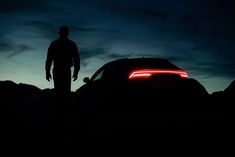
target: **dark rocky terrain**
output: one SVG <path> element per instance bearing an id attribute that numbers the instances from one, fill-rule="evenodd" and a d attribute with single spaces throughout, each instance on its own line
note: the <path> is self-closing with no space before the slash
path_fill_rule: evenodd
<path id="1" fill-rule="evenodd" d="M 56 155 L 134 155 L 231 155 L 233 151 L 231 142 L 234 142 L 234 110 L 235 80 L 223 91 L 216 92 L 210 95 L 205 91 L 202 95 L 192 96 L 179 95 L 160 99 L 152 104 L 168 107 L 145 109 L 136 111 L 132 106 L 133 112 L 110 112 L 108 108 L 95 112 L 83 112 L 75 94 L 71 92 L 71 97 L 65 102 L 58 102 L 55 98 L 55 92 L 51 89 L 42 90 L 34 86 L 25 84 L 17 84 L 11 81 L 0 81 L 1 119 L 1 142 L 3 146 L 2 154 L 19 155 Z M 204 88 L 201 84 L 193 89 Z M 138 105 L 144 103 L 141 101 Z M 165 99 L 169 101 L 161 101 Z"/>

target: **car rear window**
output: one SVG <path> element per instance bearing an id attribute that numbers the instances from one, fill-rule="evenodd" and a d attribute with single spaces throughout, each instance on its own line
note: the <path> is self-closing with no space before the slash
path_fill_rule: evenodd
<path id="1" fill-rule="evenodd" d="M 166 60 L 150 60 L 147 59 L 143 60 L 137 60 L 139 61 L 132 60 L 128 60 L 126 61 L 113 63 L 106 66 L 105 65 L 105 70 L 103 74 L 103 79 L 115 81 L 114 80 L 120 81 L 125 80 L 127 80 L 129 75 L 133 70 L 144 69 L 173 69 L 177 70 L 181 69 L 179 68 L 168 61 Z"/>

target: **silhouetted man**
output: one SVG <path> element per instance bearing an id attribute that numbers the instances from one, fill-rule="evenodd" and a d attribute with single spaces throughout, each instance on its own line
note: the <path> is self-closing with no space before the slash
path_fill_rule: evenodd
<path id="1" fill-rule="evenodd" d="M 48 51 L 45 68 L 46 70 L 46 78 L 49 82 L 51 78 L 51 74 L 50 71 L 52 63 L 54 64 L 53 73 L 54 87 L 56 92 L 56 96 L 60 98 L 67 98 L 69 95 L 71 91 L 71 67 L 74 66 L 73 79 L 73 81 L 77 80 L 77 76 L 80 69 L 80 62 L 79 53 L 76 44 L 72 41 L 68 39 L 69 32 L 69 28 L 66 26 L 62 26 L 59 30 L 59 39 L 56 40 L 51 43 L 48 49 Z"/>

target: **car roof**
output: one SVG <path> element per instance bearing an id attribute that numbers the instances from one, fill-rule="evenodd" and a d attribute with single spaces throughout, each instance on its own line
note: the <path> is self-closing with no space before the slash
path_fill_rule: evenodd
<path id="1" fill-rule="evenodd" d="M 94 79 L 103 69 L 104 71 L 103 75 L 102 73 L 102 78 L 114 80 L 124 80 L 128 77 L 125 77 L 131 72 L 137 70 L 157 69 L 161 70 L 165 69 L 166 70 L 182 70 L 182 69 L 173 64 L 166 59 L 160 58 L 122 58 L 124 59 L 119 59 L 109 62 L 104 65 L 93 75 L 91 79 Z"/>

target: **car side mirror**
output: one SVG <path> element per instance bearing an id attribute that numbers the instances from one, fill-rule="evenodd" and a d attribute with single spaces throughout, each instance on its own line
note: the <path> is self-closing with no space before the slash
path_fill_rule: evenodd
<path id="1" fill-rule="evenodd" d="M 83 80 L 84 83 L 89 83 L 90 81 L 89 77 L 85 77 Z"/>

